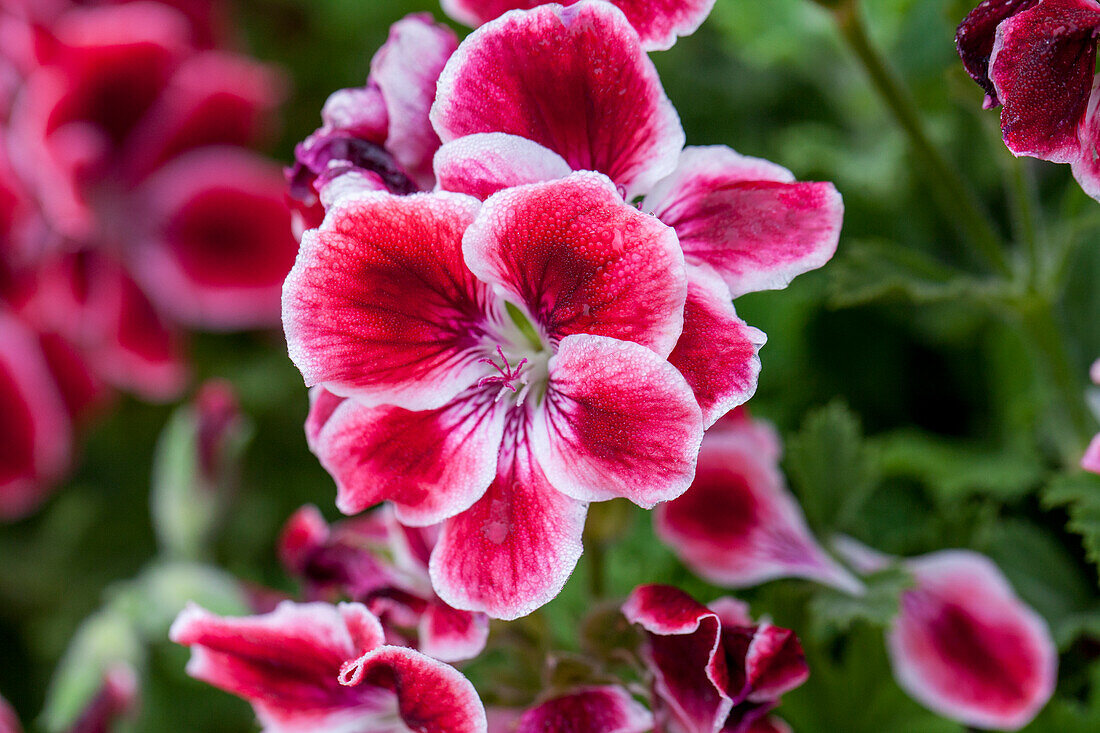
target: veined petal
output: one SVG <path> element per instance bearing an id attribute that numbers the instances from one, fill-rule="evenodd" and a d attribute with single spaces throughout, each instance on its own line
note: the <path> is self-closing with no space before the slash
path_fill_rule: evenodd
<path id="1" fill-rule="evenodd" d="M 999 104 L 993 84 L 989 77 L 989 63 L 994 44 L 997 28 L 1004 20 L 1037 4 L 1040 0 L 984 0 L 967 15 L 958 27 L 955 38 L 957 50 L 968 73 L 987 93 L 985 105 L 987 109 Z"/>
<path id="2" fill-rule="evenodd" d="M 434 23 L 429 14 L 412 14 L 391 26 L 388 41 L 372 59 L 370 81 L 379 89 L 387 110 L 389 123 L 386 147 L 401 165 L 426 189 L 432 185 L 432 156 L 441 143 L 432 127 L 428 114 L 436 95 L 437 80 L 447 61 L 458 46 L 458 41 L 453 31 L 441 24 Z"/>
<path id="3" fill-rule="evenodd" d="M 1010 18 L 999 25 L 989 64 L 989 74 L 1003 107 L 1001 114 L 1002 133 L 1007 146 L 1016 155 L 1026 155 L 1062 163 L 1073 163 L 1080 154 L 1078 128 L 1086 112 L 1096 66 L 1096 36 L 1100 28 L 1100 4 L 1092 0 L 1043 0 L 1039 4 Z"/>
<path id="4" fill-rule="evenodd" d="M 622 687 L 609 685 L 583 688 L 551 699 L 525 712 L 519 722 L 514 733 L 645 733 L 652 730 L 654 725 L 653 716 Z"/>
<path id="5" fill-rule="evenodd" d="M 581 171 L 561 180 L 506 189 L 488 199 L 463 239 L 464 258 L 474 274 L 523 306 L 546 337 L 556 341 L 572 334 L 593 334 L 640 343 L 663 357 L 670 353 L 681 333 L 687 286 L 682 254 L 671 229 L 623 202 L 610 180 L 599 174 Z"/>
<path id="6" fill-rule="evenodd" d="M 496 132 L 474 134 L 459 138 L 444 145 L 435 153 L 434 168 L 438 189 L 467 194 L 483 200 L 503 189 L 524 184 L 537 183 L 566 177 L 572 172 L 568 163 L 556 153 L 528 139 L 514 135 Z"/>
<path id="7" fill-rule="evenodd" d="M 159 170 L 141 189 L 153 210 L 154 234 L 131 254 L 135 272 L 162 310 L 182 322 L 212 331 L 274 326 L 279 321 L 281 285 L 293 264 L 298 248 L 291 230 L 290 210 L 286 206 L 283 176 L 276 164 L 238 148 L 209 147 L 180 156 Z"/>
<path id="8" fill-rule="evenodd" d="M 676 38 L 692 34 L 706 18 L 713 6 L 715 0 L 610 0 L 622 10 L 641 38 L 643 48 L 648 51 L 669 49 L 675 43 Z M 546 4 L 550 0 L 442 0 L 442 7 L 447 14 L 457 21 L 473 27 L 486 23 L 513 9 L 527 9 Z M 562 0 L 561 4 L 566 6 L 574 4 L 579 0 Z"/>
<path id="9" fill-rule="evenodd" d="M 494 482 L 475 506 L 446 522 L 429 564 L 432 584 L 440 598 L 455 608 L 484 612 L 492 617 L 509 620 L 521 617 L 550 601 L 560 592 L 582 553 L 581 540 L 587 505 L 561 494 L 549 483 L 530 449 L 527 418 L 516 410 L 508 423 Z"/>
<path id="10" fill-rule="evenodd" d="M 337 408 L 316 439 L 317 457 L 338 483 L 337 507 L 346 514 L 355 514 L 386 499 L 393 502 L 397 519 L 403 523 L 420 526 L 434 524 L 468 509 L 482 496 L 496 474 L 497 458 L 503 433 L 504 411 L 485 390 L 471 389 L 443 407 L 434 410 L 412 411 L 390 406 L 367 407 L 350 398 Z"/>
<path id="11" fill-rule="evenodd" d="M 795 182 L 789 171 L 767 161 L 743 156 L 724 146 L 685 148 L 676 171 L 656 185 L 643 201 L 643 207 L 675 229 L 688 264 L 707 264 L 725 280 L 734 298 L 749 292 L 785 288 L 795 276 L 822 266 L 835 254 L 844 212 L 841 197 L 831 183 Z"/>
<path id="12" fill-rule="evenodd" d="M 822 550 L 806 525 L 801 509 L 786 487 L 778 466 L 778 456 L 761 453 L 755 434 L 757 425 L 750 423 L 742 427 L 710 431 L 703 440 L 694 482 L 684 495 L 655 509 L 654 524 L 658 536 L 700 577 L 724 587 L 748 587 L 781 577 L 800 577 L 831 585 L 849 592 L 860 592 L 861 584 Z"/>
<path id="13" fill-rule="evenodd" d="M 474 133 L 503 132 L 528 138 L 558 153 L 576 170 L 600 170 L 625 189 L 627 199 L 645 191 L 672 170 L 685 138 L 678 116 L 663 91 L 656 71 L 623 13 L 609 3 L 585 0 L 569 7 L 548 4 L 529 11 L 510 12 L 476 30 L 459 46 L 440 76 L 437 96 L 431 112 L 431 120 L 444 143 Z"/>
<path id="14" fill-rule="evenodd" d="M 704 267 L 688 266 L 688 292 L 684 314 L 684 329 L 669 360 L 687 380 L 702 411 L 704 428 L 708 428 L 730 410 L 744 403 L 755 393 L 760 369 L 759 349 L 766 343 L 766 335 L 758 329 L 748 326 L 736 314 L 728 288 L 713 272 Z"/>
<path id="15" fill-rule="evenodd" d="M 918 701 L 941 715 L 975 727 L 1015 730 L 1029 723 L 1052 695 L 1056 679 L 1057 654 L 1047 626 L 1038 614 L 1019 600 L 998 568 L 985 557 L 968 551 L 941 551 L 906 561 L 916 579 L 916 587 L 903 593 L 899 613 L 887 636 L 887 645 L 897 682 Z"/>
<path id="16" fill-rule="evenodd" d="M 283 290 L 283 319 L 290 355 L 309 385 L 322 384 L 337 395 L 354 396 L 365 405 L 391 404 L 413 410 L 439 408 L 477 381 L 483 372 L 473 348 L 479 344 L 488 308 L 488 290 L 471 273 L 462 259 L 461 238 L 479 206 L 475 199 L 456 194 L 423 194 L 401 197 L 378 192 L 340 201 L 330 210 L 322 227 L 305 233 L 297 260 Z"/>
<path id="17" fill-rule="evenodd" d="M 444 662 L 455 662 L 476 658 L 484 648 L 489 636 L 489 618 L 485 614 L 454 609 L 444 603 L 436 602 L 428 605 L 420 620 L 417 631 L 419 650 L 429 656 Z"/>
<path id="18" fill-rule="evenodd" d="M 622 496 L 645 508 L 681 495 L 692 482 L 702 431 L 701 413 L 688 384 L 673 366 L 650 351 L 634 343 L 590 335 L 577 335 L 564 338 L 550 364 L 550 383 L 541 414 L 535 419 L 531 438 L 533 449 L 551 486 L 581 501 L 600 501 Z"/>

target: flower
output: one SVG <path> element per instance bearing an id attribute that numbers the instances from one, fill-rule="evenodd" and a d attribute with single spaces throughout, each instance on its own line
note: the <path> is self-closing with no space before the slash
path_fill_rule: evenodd
<path id="1" fill-rule="evenodd" d="M 1082 468 L 1093 473 L 1100 474 L 1100 434 L 1094 436 L 1081 460 L 1080 464 Z M 1100 386 L 1100 360 L 1096 360 L 1092 365 L 1090 369 L 1090 378 L 1094 385 Z"/>
<path id="2" fill-rule="evenodd" d="M 362 604 L 282 603 L 270 614 L 231 618 L 217 616 L 193 604 L 180 613 L 169 634 L 173 641 L 193 649 L 186 671 L 192 676 L 250 701 L 265 731 L 285 733 L 324 730 L 369 730 L 381 733 L 413 729 L 427 733 L 485 733 L 485 711 L 472 685 L 455 669 L 408 648 L 384 645 L 381 623 Z"/>
<path id="3" fill-rule="evenodd" d="M 644 733 L 653 730 L 654 722 L 653 717 L 647 709 L 632 698 L 626 690 L 616 684 L 581 688 L 562 695 L 555 696 L 525 711 L 518 720 L 490 733 Z"/>
<path id="4" fill-rule="evenodd" d="M 674 231 L 622 201 L 610 180 L 596 173 L 576 173 L 563 180 L 510 188 L 480 204 L 470 197 L 447 193 L 400 196 L 374 192 L 341 200 L 330 208 L 322 228 L 307 232 L 284 292 L 284 321 L 290 354 L 307 381 L 342 397 L 317 435 L 313 449 L 337 482 L 339 509 L 349 514 L 389 499 L 400 522 L 420 527 L 446 520 L 429 562 L 433 587 L 448 605 L 504 618 L 518 618 L 557 594 L 581 554 L 580 538 L 587 502 L 625 496 L 645 508 L 678 495 L 690 484 L 704 423 L 691 387 L 667 359 L 681 335 L 688 282 Z"/>
<path id="5" fill-rule="evenodd" d="M 656 508 L 653 521 L 658 536 L 700 577 L 724 587 L 748 587 L 780 577 L 802 577 L 858 594 L 863 585 L 822 550 L 806 525 L 802 511 L 785 486 L 778 465 L 781 448 L 778 436 L 769 424 L 751 418 L 741 407 L 709 429 L 702 443 L 695 480 L 685 494 Z"/>
<path id="6" fill-rule="evenodd" d="M 970 75 L 987 91 L 986 108 L 1002 104 L 1001 123 L 1005 143 L 1013 153 L 1071 165 L 1075 177 L 1089 196 L 1100 199 L 1100 83 L 1095 75 L 1097 39 L 1100 35 L 1100 3 L 1090 0 L 985 0 L 960 23 L 956 39 L 958 50 Z"/>
<path id="7" fill-rule="evenodd" d="M 411 646 L 441 661 L 454 662 L 475 658 L 484 648 L 489 635 L 489 620 L 484 614 L 455 610 L 440 600 L 431 588 L 428 569 L 430 553 L 438 537 L 438 527 L 417 528 L 400 525 L 385 507 L 330 527 L 315 506 L 304 506 L 288 520 L 281 537 L 280 556 L 285 567 L 305 581 L 308 599 L 312 600 L 345 597 L 364 604 L 379 618 L 391 643 Z"/>
<path id="8" fill-rule="evenodd" d="M 732 598 L 720 598 L 708 608 L 675 587 L 648 584 L 634 589 L 622 608 L 627 620 L 644 628 L 646 640 L 642 653 L 653 676 L 653 707 L 659 730 L 671 733 L 743 733 L 783 728 L 782 722 L 765 721 L 767 713 L 778 704 L 780 696 L 805 682 L 809 673 L 799 641 L 793 632 L 765 623 L 754 624 L 744 604 Z"/>
<path id="9" fill-rule="evenodd" d="M 612 0 L 612 4 L 621 10 L 639 35 L 646 51 L 665 50 L 674 45 L 677 37 L 691 35 L 709 15 L 715 0 Z M 445 12 L 456 21 L 475 27 L 488 22 L 513 9 L 527 9 L 546 4 L 546 0 L 441 0 Z M 575 4 L 578 0 L 565 0 L 562 5 L 567 6 Z"/>
<path id="10" fill-rule="evenodd" d="M 901 594 L 898 613 L 887 632 L 887 648 L 896 680 L 907 693 L 934 712 L 972 727 L 1016 730 L 1028 724 L 1052 696 L 1057 676 L 1057 651 L 1045 621 L 1016 596 L 1011 586 L 994 562 L 975 552 L 960 550 L 946 550 L 904 560 L 904 567 L 910 571 L 916 584 Z M 891 560 L 848 538 L 843 538 L 835 544 L 862 571 L 872 571 L 889 564 Z"/>

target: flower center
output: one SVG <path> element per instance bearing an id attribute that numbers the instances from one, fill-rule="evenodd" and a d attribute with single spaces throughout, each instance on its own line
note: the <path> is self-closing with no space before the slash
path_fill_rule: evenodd
<path id="1" fill-rule="evenodd" d="M 497 397 L 498 401 L 504 390 L 509 390 L 514 393 L 518 392 L 517 388 L 513 382 L 520 380 L 524 390 L 528 389 L 529 385 L 525 378 L 521 379 L 522 370 L 528 359 L 523 357 L 515 367 L 512 367 L 503 351 L 502 346 L 498 344 L 496 350 L 503 364 L 499 365 L 491 358 L 485 358 L 479 359 L 479 363 L 485 363 L 496 369 L 500 373 L 495 375 L 491 374 L 481 378 L 478 383 L 478 388 L 491 384 L 501 384 L 501 391 Z"/>
<path id="2" fill-rule="evenodd" d="M 493 371 L 480 378 L 477 384 L 479 388 L 500 385 L 494 401 L 498 401 L 507 393 L 513 394 L 515 406 L 523 406 L 528 395 L 534 390 L 534 399 L 541 399 L 548 376 L 547 367 L 552 351 L 540 335 L 538 330 L 520 308 L 510 303 L 505 303 L 504 310 L 510 318 L 501 325 L 501 329 L 486 341 L 486 352 L 491 347 L 495 347 L 495 355 L 488 355 L 477 362 L 490 366 Z"/>

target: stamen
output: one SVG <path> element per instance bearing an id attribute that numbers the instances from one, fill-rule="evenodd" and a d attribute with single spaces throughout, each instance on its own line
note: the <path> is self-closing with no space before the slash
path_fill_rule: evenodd
<path id="1" fill-rule="evenodd" d="M 518 389 L 511 383 L 520 377 L 522 369 L 528 360 L 524 358 L 513 368 L 510 364 L 500 345 L 497 345 L 497 351 L 503 363 L 503 367 L 490 358 L 479 359 L 477 363 L 485 363 L 490 365 L 498 371 L 500 375 L 488 375 L 480 379 L 477 386 L 481 387 L 491 384 L 502 384 L 501 390 L 494 401 L 499 400 L 505 389 L 516 393 Z"/>

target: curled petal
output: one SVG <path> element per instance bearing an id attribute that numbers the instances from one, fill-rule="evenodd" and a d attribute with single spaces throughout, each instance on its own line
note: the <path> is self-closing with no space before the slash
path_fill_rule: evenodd
<path id="1" fill-rule="evenodd" d="M 472 133 L 501 132 L 526 137 L 561 155 L 575 170 L 600 170 L 625 189 L 627 199 L 635 197 L 672 171 L 685 139 L 679 118 L 665 94 L 656 71 L 622 12 L 609 3 L 586 0 L 570 6 L 545 5 L 526 12 L 508 13 L 473 32 L 452 56 L 440 77 L 437 97 L 431 112 L 431 120 L 444 143 Z"/>
<path id="2" fill-rule="evenodd" d="M 485 647 L 489 634 L 489 618 L 484 614 L 458 610 L 439 602 L 428 605 L 419 622 L 417 633 L 420 651 L 427 655 L 445 662 L 455 662 L 476 658 Z"/>
<path id="3" fill-rule="evenodd" d="M 988 75 L 990 56 L 993 49 L 997 28 L 1004 20 L 1037 4 L 1040 0 L 984 0 L 967 15 L 958 27 L 955 38 L 957 50 L 969 75 L 986 91 L 987 96 L 985 105 L 987 109 L 999 104 L 993 84 Z"/>
<path id="4" fill-rule="evenodd" d="M 688 384 L 672 365 L 638 344 L 598 336 L 580 335 L 565 337 L 550 364 L 550 382 L 542 415 L 535 422 L 532 437 L 534 451 L 551 486 L 581 501 L 599 501 L 622 496 L 646 508 L 681 495 L 691 483 L 702 434 L 701 414 Z"/>
<path id="5" fill-rule="evenodd" d="M 485 287 L 469 271 L 462 258 L 461 238 L 479 206 L 476 200 L 456 194 L 424 194 L 402 197 L 376 193 L 342 201 L 331 209 L 321 229 L 308 231 L 283 290 L 283 319 L 290 355 L 309 385 L 320 384 L 340 396 L 354 396 L 365 405 L 391 404 L 414 410 L 439 408 L 478 380 L 484 370 L 473 350 L 482 337 L 488 294 Z"/>
<path id="6" fill-rule="evenodd" d="M 275 164 L 237 148 L 207 148 L 179 157 L 161 169 L 142 189 L 153 207 L 157 230 L 134 255 L 135 271 L 156 303 L 179 321 L 211 330 L 222 330 L 272 326 L 278 323 L 280 291 L 297 253 L 281 172 Z"/>
<path id="7" fill-rule="evenodd" d="M 822 550 L 806 526 L 802 511 L 786 487 L 775 457 L 761 454 L 752 424 L 742 429 L 727 429 L 708 433 L 703 440 L 694 482 L 684 495 L 657 508 L 654 518 L 656 533 L 698 576 L 725 587 L 748 587 L 781 577 L 803 577 L 851 592 L 859 592 L 862 585 Z"/>
<path id="8" fill-rule="evenodd" d="M 1080 155 L 1078 129 L 1086 112 L 1096 66 L 1096 36 L 1100 28 L 1100 4 L 1092 0 L 1044 0 L 1036 6 L 1017 14 L 1000 24 L 990 60 L 990 76 L 1002 105 L 1001 124 L 1005 143 L 1015 155 L 1027 155 L 1062 163 L 1073 163 Z"/>
<path id="9" fill-rule="evenodd" d="M 549 700 L 525 712 L 515 729 L 516 733 L 645 733 L 652 730 L 654 725 L 653 716 L 622 687 L 609 685 L 581 689 Z"/>
<path id="10" fill-rule="evenodd" d="M 431 557 L 430 572 L 433 586 L 441 599 L 455 608 L 483 612 L 492 617 L 509 620 L 524 616 L 554 598 L 560 592 L 582 553 L 581 539 L 587 506 L 558 492 L 547 480 L 530 450 L 526 418 L 516 415 L 507 428 L 494 482 L 475 506 L 447 521 Z"/>
<path id="11" fill-rule="evenodd" d="M 793 631 L 764 623 L 754 631 L 745 654 L 745 683 L 749 691 L 745 698 L 751 702 L 767 703 L 796 688 L 805 682 L 809 674 L 801 644 Z M 731 646 L 726 643 L 727 653 Z"/>
<path id="12" fill-rule="evenodd" d="M 687 288 L 683 258 L 674 231 L 623 202 L 610 180 L 599 174 L 581 171 L 561 180 L 507 189 L 487 200 L 463 239 L 463 249 L 468 266 L 479 277 L 520 302 L 546 337 L 555 340 L 574 334 L 592 334 L 633 341 L 667 357 L 683 329 L 683 309 Z"/>
<path id="13" fill-rule="evenodd" d="M 435 154 L 434 169 L 438 187 L 443 190 L 464 193 L 483 200 L 503 189 L 524 184 L 536 183 L 567 177 L 571 172 L 569 164 L 556 153 L 523 137 L 501 133 L 480 133 L 459 138 L 442 146 Z"/>
<path id="14" fill-rule="evenodd" d="M 1080 155 L 1072 164 L 1073 174 L 1087 195 L 1100 202 L 1100 75 L 1096 75 L 1086 112 L 1078 131 Z M 1093 383 L 1099 383 L 1095 378 Z"/>
<path id="15" fill-rule="evenodd" d="M 503 429 L 504 413 L 485 391 L 473 389 L 442 408 L 413 412 L 395 406 L 366 407 L 349 398 L 337 408 L 316 440 L 318 458 L 338 483 L 337 507 L 346 514 L 354 514 L 385 500 L 392 501 L 398 521 L 417 526 L 434 524 L 468 509 L 484 492 L 494 478 Z"/>
<path id="16" fill-rule="evenodd" d="M 669 360 L 683 375 L 692 389 L 702 411 L 704 428 L 708 428 L 731 409 L 746 402 L 755 392 L 760 368 L 759 350 L 767 342 L 764 332 L 745 324 L 736 314 L 728 289 L 721 279 L 705 268 L 688 267 L 688 293 L 684 314 L 684 329 Z"/>
<path id="17" fill-rule="evenodd" d="M 831 183 L 796 182 L 787 170 L 766 161 L 742 156 L 724 146 L 686 148 L 683 152 L 676 171 L 656 185 L 646 198 L 642 207 L 675 229 L 688 263 L 708 265 L 723 278 L 735 298 L 746 293 L 786 287 L 795 276 L 823 266 L 836 252 L 843 215 L 842 198 Z"/>
<path id="18" fill-rule="evenodd" d="M 899 613 L 887 635 L 887 645 L 897 682 L 918 701 L 938 713 L 971 726 L 1015 730 L 1029 723 L 1051 696 L 1056 679 L 1057 654 L 1047 626 L 1038 614 L 1019 600 L 998 568 L 984 556 L 964 551 L 942 551 L 907 561 L 916 579 L 916 587 L 903 593 Z"/>

